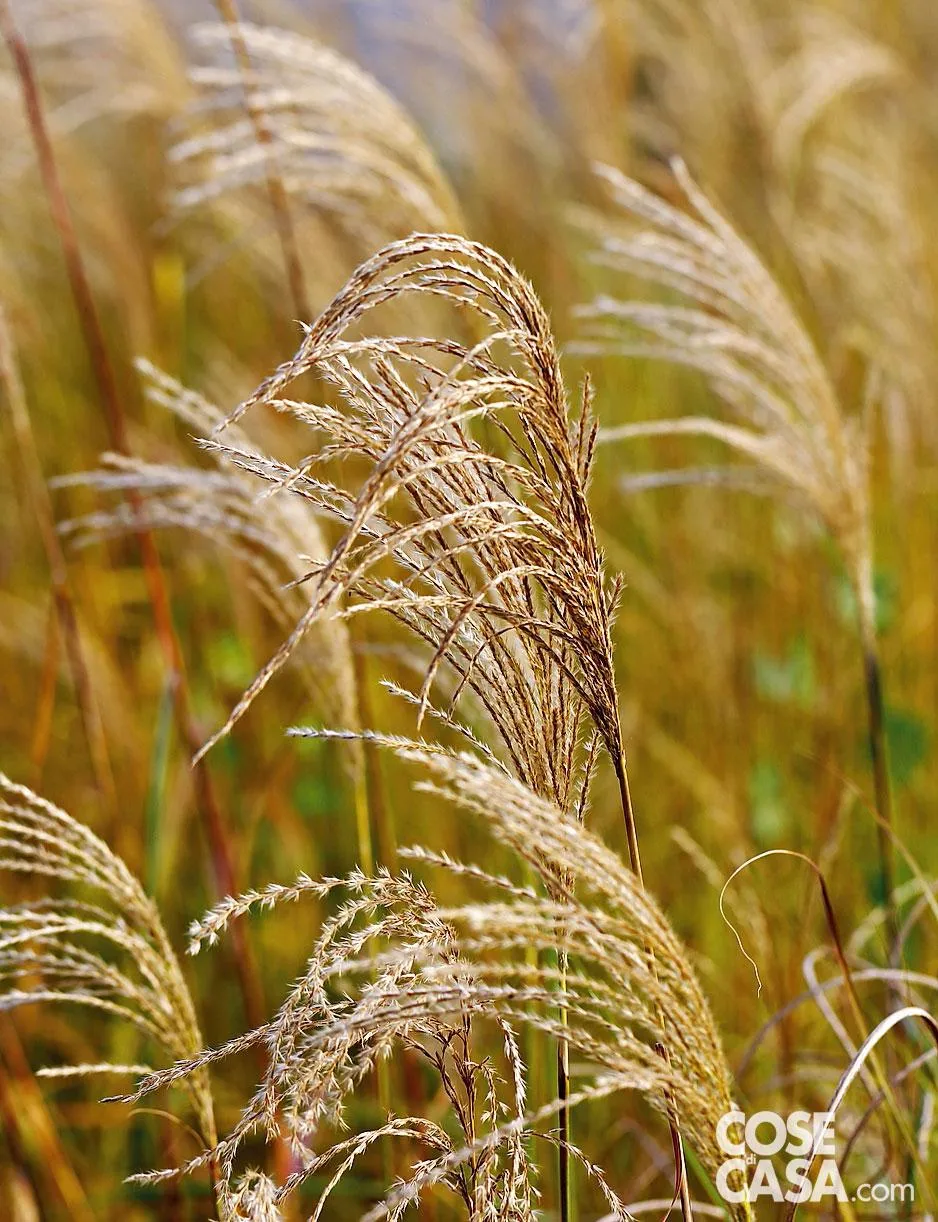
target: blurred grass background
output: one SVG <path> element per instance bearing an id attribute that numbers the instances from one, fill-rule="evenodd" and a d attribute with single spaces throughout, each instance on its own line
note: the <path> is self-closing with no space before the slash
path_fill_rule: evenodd
<path id="1" fill-rule="evenodd" d="M 902 312 L 933 296 L 938 255 L 938 10 L 927 0 L 799 5 L 796 1 L 522 0 L 512 3 L 351 0 L 299 10 L 285 3 L 250 6 L 249 17 L 313 34 L 369 68 L 408 109 L 452 181 L 469 233 L 514 260 L 546 301 L 561 345 L 575 338 L 574 306 L 603 284 L 570 217 L 570 205 L 598 201 L 590 163 L 606 159 L 668 195 L 668 156 L 680 152 L 798 301 L 847 404 L 858 404 L 871 365 L 896 382 L 877 423 L 874 451 L 876 577 L 898 832 L 928 876 L 937 868 L 935 731 L 938 706 L 938 485 L 933 314 L 914 329 Z M 865 731 L 863 679 L 850 586 L 829 541 L 804 514 L 776 501 L 697 486 L 629 493 L 621 482 L 632 473 L 718 459 L 702 442 L 654 439 L 600 450 L 591 501 L 611 568 L 626 576 L 615 646 L 647 882 L 695 953 L 734 1065 L 762 1023 L 803 990 L 802 959 L 827 937 L 813 877 L 791 860 L 759 864 L 739 882 L 740 901 L 766 985 L 761 997 L 717 906 L 718 886 L 749 854 L 785 845 L 821 862 L 846 932 L 881 901 Z M 184 430 L 143 400 L 131 361 L 139 354 L 230 408 L 298 344 L 265 192 L 247 189 L 229 207 L 171 214 L 172 146 L 197 95 L 187 78 L 186 18 L 136 0 L 20 0 L 13 9 L 35 59 L 61 174 L 118 380 L 133 452 L 156 461 L 198 460 Z M 0 768 L 84 820 L 122 854 L 158 899 L 174 942 L 216 897 L 187 747 L 172 713 L 173 683 L 157 641 L 138 543 L 132 538 L 66 552 L 67 572 L 113 775 L 113 797 L 97 786 L 52 596 L 36 501 L 8 410 L 0 418 L 5 475 L 0 484 Z M 13 1218 L 209 1217 L 211 1203 L 196 1183 L 165 1194 L 122 1186 L 121 1175 L 186 1151 L 187 1133 L 155 1117 L 96 1105 L 85 1087 L 36 1085 L 28 1065 L 136 1056 L 125 1035 L 85 1016 L 30 1009 L 0 1018 L 1 1214 Z M 93 467 L 110 444 L 9 58 L 0 60 L 0 288 L 45 480 Z M 336 746 L 285 739 L 285 726 L 322 721 L 303 683 L 288 669 L 206 761 L 239 885 L 349 870 L 357 856 L 353 795 Z M 157 537 L 200 735 L 214 732 L 280 638 L 231 555 L 186 534 Z M 778 216 L 804 204 L 806 149 L 830 133 L 858 143 L 867 183 L 897 193 L 908 250 L 859 236 L 848 275 L 830 275 L 823 296 L 805 282 Z M 778 163 L 765 97 L 785 92 L 810 54 L 823 58 L 828 26 L 878 48 L 893 66 L 835 98 L 791 165 Z M 778 1026 L 740 1082 L 748 1098 L 822 1107 L 842 1064 L 842 1053 L 814 1006 L 802 1005 Z M 591 369 L 602 425 L 708 410 L 708 395 L 693 376 L 645 362 L 569 358 L 570 385 Z M 480 860 L 476 828 L 441 819 L 400 765 L 382 758 L 380 783 L 397 839 Z M 248 930 L 268 1010 L 301 966 L 319 916 L 310 908 L 253 922 Z M 316 215 L 297 210 L 298 236 L 313 308 L 323 307 L 369 250 Z M 207 1040 L 223 1040 L 247 1024 L 230 950 L 224 946 L 189 971 Z M 356 626 L 372 725 L 403 732 L 401 708 L 377 684 L 400 665 L 384 624 Z M 590 1116 L 586 1148 L 627 1184 L 642 1179 L 646 1157 L 627 1137 L 643 1110 Z M 331 1206 L 354 1217 L 383 1172 L 378 1156 Z M 97 508 L 90 492 L 68 486 L 51 491 L 57 521 Z M 593 826 L 618 837 L 613 777 L 600 777 Z M 934 970 L 934 943 L 915 930 L 905 944 L 907 966 Z M 270 444 L 303 453 L 303 440 L 279 419 L 261 424 Z M 252 1081 L 247 1064 L 241 1081 L 219 1081 L 220 1111 L 236 1107 Z M 817 88 L 836 80 L 841 60 L 830 50 Z"/>

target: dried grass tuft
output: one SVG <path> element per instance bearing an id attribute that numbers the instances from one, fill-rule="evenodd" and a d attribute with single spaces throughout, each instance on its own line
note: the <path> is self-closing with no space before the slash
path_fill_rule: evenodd
<path id="1" fill-rule="evenodd" d="M 282 647 L 256 678 L 221 732 L 229 730 L 321 616 L 387 611 L 424 641 L 432 652 L 422 686 L 414 696 L 421 716 L 428 710 L 435 681 L 449 675 L 448 699 L 438 712 L 452 724 L 457 700 L 469 695 L 514 772 L 530 788 L 565 809 L 572 808 L 583 715 L 587 711 L 618 768 L 622 757 L 610 629 L 616 590 L 608 587 L 586 497 L 596 431 L 587 385 L 578 412 L 572 414 L 547 316 L 529 284 L 509 263 L 488 248 L 453 235 L 416 235 L 386 247 L 361 266 L 306 334 L 300 349 L 229 416 L 225 430 L 261 403 L 289 413 L 310 430 L 318 447 L 312 457 L 289 470 L 275 460 L 242 454 L 221 435 L 217 443 L 232 462 L 270 481 L 273 499 L 297 496 L 340 524 L 341 536 L 325 563 L 309 566 L 303 578 L 309 606 Z M 413 298 L 438 297 L 464 312 L 477 342 L 418 335 L 354 337 L 378 307 L 395 306 L 399 317 Z M 336 392 L 336 402 L 313 403 L 288 397 L 294 384 L 312 372 Z M 334 465 L 368 465 L 359 486 L 351 489 L 323 478 Z"/>
<path id="2" fill-rule="evenodd" d="M 759 256 L 692 180 L 682 163 L 673 165 L 689 211 L 674 207 L 616 170 L 601 166 L 600 171 L 621 216 L 588 221 L 595 243 L 594 258 L 604 266 L 654 284 L 685 302 L 663 304 L 601 296 L 580 310 L 584 331 L 579 350 L 658 358 L 702 372 L 729 418 L 699 416 L 626 425 L 605 431 L 603 441 L 658 435 L 697 435 L 722 441 L 748 461 L 747 472 L 754 480 L 790 490 L 825 523 L 841 547 L 867 613 L 873 614 L 869 494 L 869 412 L 846 412 L 822 360 L 798 313 Z"/>
<path id="3" fill-rule="evenodd" d="M 192 951 L 215 942 L 234 920 L 258 909 L 346 890 L 350 896 L 324 925 L 305 970 L 270 1023 L 252 1034 L 144 1078 L 126 1099 L 131 1102 L 262 1040 L 269 1053 L 269 1069 L 229 1135 L 185 1166 L 138 1177 L 150 1183 L 196 1169 L 215 1156 L 225 1199 L 232 1199 L 238 1151 L 251 1135 L 286 1133 L 301 1167 L 275 1189 L 263 1184 L 267 1209 L 278 1207 L 311 1176 L 332 1171 L 312 1218 L 318 1219 L 339 1179 L 376 1140 L 400 1136 L 423 1144 L 428 1153 L 367 1217 L 397 1219 L 433 1186 L 445 1185 L 462 1199 L 470 1217 L 532 1219 L 536 1192 L 524 1136 L 556 1137 L 541 1126 L 559 1111 L 622 1090 L 639 1090 L 669 1117 L 677 1106 L 685 1133 L 711 1175 L 722 1160 L 714 1138 L 716 1121 L 730 1106 L 731 1078 L 712 1017 L 684 948 L 630 869 L 579 823 L 502 770 L 473 756 L 397 741 L 393 748 L 425 776 L 419 787 L 486 822 L 498 841 L 554 879 L 579 878 L 578 889 L 557 882 L 547 894 L 425 850 L 407 850 L 410 858 L 423 866 L 441 866 L 476 880 L 496 897 L 444 910 L 410 873 L 309 880 L 225 900 L 191 928 Z M 459 1128 L 459 1141 L 424 1117 L 392 1117 L 374 1130 L 330 1141 L 329 1132 L 341 1129 L 346 1102 L 379 1061 L 403 1048 L 434 1066 Z M 532 1110 L 526 1104 L 525 1070 L 513 1028 L 520 1024 L 566 1041 L 585 1069 L 571 1096 Z M 504 1068 L 476 1059 L 472 1043 L 478 1024 L 495 1024 L 503 1040 Z M 616 1218 L 627 1214 L 601 1172 L 570 1147 L 595 1179 Z M 568 970 L 532 963 L 528 950 L 553 951 L 559 946 L 570 961 Z M 670 1057 L 663 1060 L 658 1046 L 667 1038 Z M 557 1018 L 558 990 L 567 1019 Z"/>
<path id="4" fill-rule="evenodd" d="M 203 1043 L 189 990 L 164 929 L 157 907 L 122 861 L 89 829 L 49 802 L 0 773 L 0 869 L 34 878 L 58 880 L 76 887 L 83 898 L 51 898 L 0 907 L 0 1010 L 41 1002 L 74 1003 L 129 1025 L 154 1044 L 173 1062 L 195 1056 Z M 185 1082 L 202 1139 L 211 1149 L 217 1136 L 207 1074 L 200 1069 Z M 105 1063 L 62 1066 L 52 1070 L 50 1076 L 91 1076 L 105 1073 L 139 1074 L 141 1066 Z"/>
<path id="5" fill-rule="evenodd" d="M 462 228 L 459 205 L 434 155 L 402 106 L 362 68 L 315 40 L 284 30 L 241 23 L 235 28 L 246 57 L 246 64 L 233 64 L 230 59 L 232 31 L 222 23 L 197 25 L 191 34 L 209 62 L 192 70 L 193 82 L 202 95 L 190 118 L 197 130 L 176 145 L 171 154 L 182 182 L 175 194 L 176 208 L 190 210 L 249 186 L 264 185 L 271 170 L 277 175 L 291 201 L 332 221 L 367 248 L 416 228 Z"/>

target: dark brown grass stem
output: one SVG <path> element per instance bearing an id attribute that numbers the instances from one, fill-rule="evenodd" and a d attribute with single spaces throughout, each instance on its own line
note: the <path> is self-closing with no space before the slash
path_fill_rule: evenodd
<path id="1" fill-rule="evenodd" d="M 60 241 L 71 291 L 113 448 L 126 456 L 130 453 L 125 414 L 99 316 L 84 265 L 68 201 L 59 173 L 47 126 L 42 101 L 29 50 L 14 21 L 8 0 L 0 0 L 0 27 L 16 70 L 47 201 Z M 192 718 L 183 658 L 172 620 L 169 596 L 156 545 L 151 532 L 141 524 L 137 530 L 146 582 L 158 638 L 168 672 L 175 675 L 176 712 L 188 751 L 194 756 L 202 743 Z M 210 778 L 204 763 L 198 762 L 194 770 L 197 804 L 210 850 L 215 887 L 221 895 L 239 893 L 228 841 Z M 244 932 L 236 930 L 232 946 L 247 1019 L 253 1027 L 264 1021 L 264 1006 L 257 973 Z M 131 507 L 138 516 L 142 507 L 139 493 L 128 492 Z"/>
<path id="2" fill-rule="evenodd" d="M 885 709 L 880 652 L 871 600 L 860 591 L 858 595 L 860 610 L 860 627 L 868 721 L 868 740 L 874 787 L 875 806 L 878 816 L 877 831 L 882 897 L 886 912 L 886 925 L 888 941 L 887 956 L 891 955 L 898 939 L 898 924 L 894 898 L 895 884 L 895 862 L 892 832 L 894 824 L 887 741 L 885 731 Z"/>
<path id="3" fill-rule="evenodd" d="M 565 1105 L 558 1113 L 559 1140 L 558 1145 L 558 1192 L 561 1222 L 573 1222 L 575 1215 L 575 1204 L 570 1169 L 570 1154 L 571 1126 L 569 1109 Z M 562 1038 L 557 1040 L 556 1055 L 557 1098 L 565 1103 L 569 1097 L 569 1042 Z M 569 960 L 567 951 L 561 951 L 558 957 L 560 974 L 559 985 L 561 996 L 566 990 L 566 982 Z M 568 1010 L 563 1004 L 559 1009 L 559 1020 L 563 1027 L 568 1026 Z"/>
<path id="4" fill-rule="evenodd" d="M 574 1204 L 570 1174 L 570 1157 L 569 1153 L 570 1131 L 570 1120 L 568 1107 L 563 1107 L 559 1115 L 558 1180 L 558 1191 L 561 1204 L 561 1222 L 571 1222 L 574 1217 Z M 569 1046 L 565 1040 L 560 1040 L 557 1046 L 557 1076 L 558 1098 L 565 1101 L 569 1098 Z M 566 1010 L 562 1010 L 561 1018 L 565 1025 L 567 1017 Z"/>
<path id="5" fill-rule="evenodd" d="M 273 164 L 273 140 L 262 110 L 255 105 L 252 95 L 250 79 L 252 70 L 250 56 L 240 26 L 241 20 L 236 0 L 215 0 L 216 7 L 229 31 L 233 50 L 243 82 L 246 108 L 258 144 L 265 154 L 267 189 L 277 230 L 294 309 L 299 320 L 309 321 L 312 316 L 295 230 L 285 187 Z"/>
<path id="6" fill-rule="evenodd" d="M 116 808 L 116 794 L 101 715 L 89 674 L 61 543 L 55 528 L 54 514 L 43 472 L 24 390 L 17 363 L 12 335 L 3 308 L 0 303 L 0 381 L 6 396 L 13 426 L 13 433 L 20 464 L 48 565 L 55 611 L 61 630 L 97 789 L 104 801 L 112 810 Z"/>
<path id="7" fill-rule="evenodd" d="M 643 890 L 644 885 L 636 823 L 630 790 L 624 749 L 614 762 L 626 832 L 631 868 Z M 675 1195 L 679 1197 L 684 1222 L 693 1222 L 693 1209 L 689 1190 L 679 1118 L 670 1095 L 667 1100 L 670 1132 L 675 1161 Z M 665 1044 L 657 1043 L 655 1048 L 669 1066 L 670 1058 Z M 649 950 L 649 961 L 653 972 L 658 975 L 653 953 Z M 660 1015 L 663 1030 L 664 1016 Z"/>
<path id="8" fill-rule="evenodd" d="M 644 888 L 644 883 L 636 825 L 629 784 L 624 751 L 621 751 L 614 763 L 625 827 L 631 869 Z"/>

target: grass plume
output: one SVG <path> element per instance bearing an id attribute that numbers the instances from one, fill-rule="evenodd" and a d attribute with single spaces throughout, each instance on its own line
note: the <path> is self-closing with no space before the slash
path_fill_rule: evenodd
<path id="1" fill-rule="evenodd" d="M 630 868 L 572 818 L 501 769 L 472 754 L 456 754 L 415 743 L 391 742 L 393 749 L 422 772 L 421 789 L 486 823 L 495 838 L 549 879 L 578 879 L 581 883 L 535 890 L 421 849 L 407 850 L 411 860 L 465 874 L 496 893 L 495 898 L 442 909 L 410 874 L 313 880 L 306 876 L 224 901 L 190 929 L 191 951 L 213 943 L 246 914 L 345 889 L 351 896 L 325 925 L 303 975 L 269 1024 L 255 1033 L 143 1078 L 126 1098 L 130 1103 L 263 1039 L 271 1053 L 269 1070 L 235 1127 L 215 1147 L 224 1193 L 237 1191 L 235 1155 L 253 1131 L 275 1134 L 284 1123 L 303 1167 L 269 1195 L 278 1207 L 313 1174 L 338 1163 L 326 1195 L 373 1139 L 412 1136 L 429 1148 L 428 1157 L 367 1216 L 397 1218 L 432 1186 L 445 1185 L 462 1198 L 471 1217 L 533 1217 L 532 1174 L 519 1139 L 558 1111 L 624 1090 L 640 1090 L 668 1115 L 676 1103 L 688 1138 L 711 1175 L 722 1159 L 714 1140 L 716 1120 L 730 1107 L 731 1077 L 710 1012 L 683 947 Z M 310 1156 L 312 1139 L 341 1120 L 348 1096 L 377 1063 L 401 1045 L 435 1064 L 459 1119 L 464 1146 L 419 1117 L 399 1118 Z M 526 1108 L 523 1069 L 512 1028 L 518 1023 L 568 1041 L 577 1055 L 594 1067 L 585 1086 L 530 1113 Z M 480 1021 L 492 1021 L 504 1033 L 508 1079 L 471 1059 L 471 1032 Z M 561 1027 L 556 1016 L 558 969 L 532 966 L 524 950 L 531 945 L 548 952 L 561 944 L 575 966 L 562 978 L 568 1022 Z M 615 1216 L 626 1217 L 624 1205 L 604 1186 Z M 209 1158 L 208 1150 L 181 1169 L 195 1171 Z M 169 1170 L 141 1177 L 149 1182 L 178 1172 Z M 656 1046 L 667 1040 L 670 1058 L 663 1060 Z M 489 1128 L 476 1128 L 479 1105 Z M 498 1102 L 501 1086 L 507 1087 L 509 1103 Z"/>
<path id="2" fill-rule="evenodd" d="M 4 1011 L 39 1002 L 75 1003 L 132 1026 L 170 1061 L 194 1056 L 203 1043 L 190 994 L 156 906 L 123 862 L 98 837 L 59 808 L 0 774 L 0 870 L 66 883 L 95 899 L 51 898 L 0 908 L 0 957 L 4 982 L 0 1003 Z M 211 1149 L 216 1139 L 213 1104 L 206 1074 L 199 1071 L 185 1083 L 201 1137 Z M 47 1077 L 140 1073 L 140 1066 L 104 1063 L 55 1066 Z"/>
<path id="3" fill-rule="evenodd" d="M 870 439 L 872 400 L 854 414 L 845 410 L 817 348 L 788 298 L 758 255 L 693 181 L 682 163 L 675 162 L 673 171 L 687 203 L 686 211 L 667 202 L 611 167 L 599 170 L 621 215 L 592 222 L 595 260 L 616 272 L 630 274 L 677 295 L 684 304 L 663 304 L 601 295 L 580 310 L 584 331 L 579 349 L 663 360 L 701 372 L 725 413 L 642 422 L 609 428 L 601 438 L 605 443 L 652 436 L 694 436 L 716 440 L 741 455 L 751 481 L 792 494 L 824 523 L 839 546 L 856 594 L 866 683 L 870 747 L 879 824 L 880 857 L 883 891 L 890 896 L 895 882 L 891 839 L 892 803 L 887 763 L 881 669 L 876 638 L 870 499 Z"/>

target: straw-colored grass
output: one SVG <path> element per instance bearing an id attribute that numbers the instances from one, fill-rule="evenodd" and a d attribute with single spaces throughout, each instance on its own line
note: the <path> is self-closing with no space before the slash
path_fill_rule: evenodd
<path id="1" fill-rule="evenodd" d="M 837 1156 L 846 1185 L 911 1182 L 915 1200 L 822 1202 L 821 1217 L 931 1217 L 935 1209 L 936 784 L 935 379 L 938 20 L 929 1 L 689 0 L 354 0 L 270 9 L 217 0 L 213 23 L 175 23 L 151 0 L 0 0 L 0 460 L 0 1139 L 0 1217 L 175 1222 L 404 1218 L 580 1222 L 646 1216 L 793 1218 L 797 1203 L 721 1199 L 717 1123 L 726 1110 L 835 1111 Z"/>

